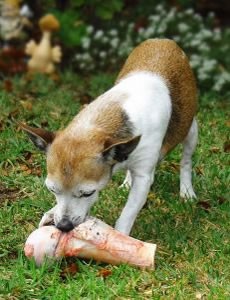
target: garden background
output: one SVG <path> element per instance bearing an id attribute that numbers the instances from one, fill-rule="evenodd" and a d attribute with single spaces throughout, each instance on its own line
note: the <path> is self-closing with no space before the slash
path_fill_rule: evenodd
<path id="1" fill-rule="evenodd" d="M 210 1 L 174 0 L 168 1 L 110 0 L 40 1 L 20 1 L 20 8 L 28 4 L 27 17 L 33 26 L 23 29 L 23 37 L 6 41 L 0 27 L 1 42 L 0 57 L 0 217 L 0 299 L 228 299 L 230 294 L 229 247 L 229 151 L 230 45 L 230 5 L 228 1 Z M 85 104 L 89 103 L 112 85 L 121 66 L 132 49 L 144 39 L 165 37 L 173 39 L 186 51 L 197 79 L 199 91 L 199 143 L 194 158 L 194 187 L 198 197 L 194 202 L 182 202 L 178 195 L 179 178 L 180 146 L 159 166 L 154 184 L 149 194 L 147 203 L 139 215 L 131 235 L 139 239 L 157 243 L 156 271 L 145 271 L 124 265 L 118 267 L 74 259 L 64 260 L 51 266 L 47 265 L 38 268 L 24 257 L 23 248 L 27 236 L 37 227 L 42 214 L 54 205 L 54 199 L 44 186 L 46 172 L 44 155 L 35 149 L 17 125 L 17 121 L 22 121 L 32 126 L 41 126 L 50 130 L 62 129 Z M 40 40 L 41 34 L 38 24 L 39 18 L 48 13 L 54 14 L 60 20 L 60 30 L 52 36 L 53 45 L 61 45 L 63 54 L 61 62 L 58 66 L 58 76 L 51 78 L 39 73 L 31 79 L 26 74 L 27 57 L 24 53 L 25 43 L 31 39 Z M 125 175 L 119 172 L 101 194 L 99 203 L 93 207 L 92 214 L 113 225 L 125 202 L 128 191 L 118 189 Z M 3 6 L 5 1 L 1 1 L 0 25 L 3 18 Z"/>

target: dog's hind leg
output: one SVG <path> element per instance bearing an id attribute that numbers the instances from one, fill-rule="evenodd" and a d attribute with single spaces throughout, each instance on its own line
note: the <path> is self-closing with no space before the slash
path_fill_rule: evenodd
<path id="1" fill-rule="evenodd" d="M 197 144 L 198 136 L 198 127 L 197 122 L 194 118 L 188 134 L 183 142 L 183 152 L 182 159 L 180 165 L 180 196 L 184 198 L 196 198 L 195 192 L 194 192 L 192 184 L 192 156 Z"/>

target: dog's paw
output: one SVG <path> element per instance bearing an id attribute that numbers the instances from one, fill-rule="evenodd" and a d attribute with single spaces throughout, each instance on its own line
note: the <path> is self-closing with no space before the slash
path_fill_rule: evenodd
<path id="1" fill-rule="evenodd" d="M 53 212 L 49 211 L 45 213 L 42 218 L 39 224 L 39 227 L 50 225 L 54 225 L 54 215 L 53 211 L 51 211 Z"/>
<path id="2" fill-rule="evenodd" d="M 180 190 L 180 197 L 186 200 L 192 200 L 197 198 L 195 193 L 192 187 L 190 187 L 182 186 Z"/>

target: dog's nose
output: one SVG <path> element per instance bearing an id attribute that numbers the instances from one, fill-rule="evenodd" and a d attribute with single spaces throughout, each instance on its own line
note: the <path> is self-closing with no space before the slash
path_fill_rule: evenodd
<path id="1" fill-rule="evenodd" d="M 71 231 L 74 227 L 73 223 L 66 218 L 64 218 L 60 220 L 56 226 L 58 229 L 64 232 L 66 232 Z"/>

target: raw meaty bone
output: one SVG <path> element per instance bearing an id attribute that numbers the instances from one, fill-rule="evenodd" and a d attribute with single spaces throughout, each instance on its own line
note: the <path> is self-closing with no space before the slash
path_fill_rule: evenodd
<path id="1" fill-rule="evenodd" d="M 156 248 L 155 244 L 143 242 L 121 233 L 105 223 L 98 219 L 90 217 L 83 223 L 76 227 L 71 231 L 67 233 L 62 232 L 54 226 L 47 226 L 41 227 L 33 232 L 27 239 L 24 250 L 27 257 L 34 257 L 36 264 L 41 265 L 45 259 L 73 256 L 89 259 L 93 259 L 97 261 L 114 264 L 118 264 L 125 263 L 137 266 L 143 268 L 154 268 L 154 260 Z"/>

